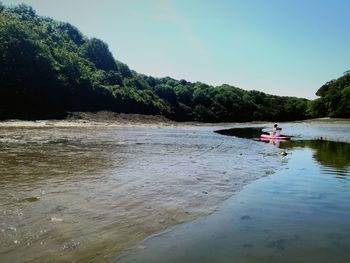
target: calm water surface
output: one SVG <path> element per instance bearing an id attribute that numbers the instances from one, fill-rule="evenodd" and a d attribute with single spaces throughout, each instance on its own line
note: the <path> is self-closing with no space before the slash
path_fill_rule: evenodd
<path id="1" fill-rule="evenodd" d="M 350 144 L 342 142 L 332 142 L 321 140 L 309 140 L 315 133 L 317 137 L 331 137 L 336 140 L 349 141 L 350 125 L 342 125 L 338 126 L 329 124 L 316 125 L 306 124 L 297 124 L 298 130 L 301 135 L 296 134 L 296 141 L 271 146 L 288 153 L 286 157 L 281 155 L 281 169 L 267 177 L 262 178 L 250 184 L 222 204 L 217 212 L 206 218 L 193 221 L 173 228 L 169 231 L 155 235 L 140 243 L 128 252 L 118 258 L 117 262 L 236 262 L 240 263 L 271 262 L 350 262 Z M 254 129 L 240 130 L 238 136 L 243 137 L 255 137 Z M 296 124 L 288 124 L 283 127 L 292 127 Z"/>

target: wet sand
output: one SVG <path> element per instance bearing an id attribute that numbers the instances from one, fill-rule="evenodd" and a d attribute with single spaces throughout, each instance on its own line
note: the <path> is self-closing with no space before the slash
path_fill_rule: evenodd
<path id="1" fill-rule="evenodd" d="M 266 145 L 256 147 L 257 142 L 236 138 L 225 137 L 212 132 L 223 126 L 208 125 L 192 126 L 194 125 L 156 122 L 140 122 L 110 123 L 81 120 L 67 120 L 65 121 L 44 121 L 28 122 L 18 121 L 2 122 L 0 130 L 0 205 L 1 209 L 0 234 L 0 256 L 4 262 L 109 262 L 114 260 L 116 256 L 146 237 L 180 223 L 204 216 L 213 212 L 221 202 L 253 180 L 269 174 L 281 164 L 277 150 Z"/>
<path id="2" fill-rule="evenodd" d="M 21 121 L 0 122 L 0 215 L 0 257 L 6 262 L 111 262 L 121 253 L 145 238 L 177 224 L 205 216 L 216 210 L 218 205 L 255 179 L 270 175 L 280 168 L 284 161 L 276 147 L 250 140 L 223 136 L 213 132 L 223 128 L 252 126 L 271 127 L 271 123 L 237 124 L 200 124 L 178 123 L 155 117 L 146 120 L 141 116 L 107 116 L 80 115 L 67 120 Z M 332 128 L 328 122 L 315 125 L 301 122 L 282 124 L 285 130 L 293 133 L 297 136 L 326 136 L 342 140 L 342 132 L 337 138 L 332 135 Z M 344 125 L 344 135 L 348 130 L 348 126 Z"/>

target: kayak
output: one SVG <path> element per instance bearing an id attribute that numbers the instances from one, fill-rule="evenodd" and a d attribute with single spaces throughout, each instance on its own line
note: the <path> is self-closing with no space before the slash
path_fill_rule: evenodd
<path id="1" fill-rule="evenodd" d="M 290 137 L 284 136 L 282 135 L 278 136 L 274 136 L 267 134 L 262 134 L 260 137 L 261 140 L 282 140 L 284 141 L 289 140 L 292 138 Z"/>

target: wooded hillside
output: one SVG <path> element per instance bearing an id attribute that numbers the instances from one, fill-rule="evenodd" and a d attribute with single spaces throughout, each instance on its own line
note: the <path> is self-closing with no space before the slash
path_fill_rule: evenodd
<path id="1" fill-rule="evenodd" d="M 107 44 L 101 40 L 94 38 L 90 39 L 85 36 L 75 27 L 68 23 L 56 21 L 50 18 L 38 16 L 31 7 L 24 5 L 12 7 L 6 7 L 0 4 L 0 114 L 0 119 L 17 118 L 33 119 L 42 118 L 64 117 L 67 111 L 93 111 L 106 110 L 127 113 L 158 114 L 180 121 L 191 120 L 215 122 L 230 121 L 242 121 L 261 120 L 280 121 L 304 119 L 308 117 L 308 100 L 300 98 L 275 96 L 256 91 L 246 91 L 236 87 L 225 84 L 215 87 L 200 82 L 192 83 L 185 80 L 176 80 L 169 77 L 157 78 L 140 74 L 132 70 L 125 64 L 115 59 L 112 55 Z M 314 114 L 317 107 L 313 104 L 312 113 Z"/>

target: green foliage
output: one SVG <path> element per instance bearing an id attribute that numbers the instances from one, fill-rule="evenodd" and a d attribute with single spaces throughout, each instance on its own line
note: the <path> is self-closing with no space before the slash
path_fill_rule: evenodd
<path id="1" fill-rule="evenodd" d="M 0 13 L 4 11 L 5 9 L 5 7 L 1 1 L 0 2 Z"/>
<path id="2" fill-rule="evenodd" d="M 99 39 L 94 38 L 87 42 L 86 49 L 86 55 L 91 62 L 95 65 L 97 69 L 100 69 L 105 71 L 116 70 L 117 66 L 111 53 L 108 48 L 108 45 Z"/>
<path id="3" fill-rule="evenodd" d="M 147 82 L 141 77 L 136 74 L 129 78 L 124 78 L 124 79 L 123 83 L 125 87 L 134 88 L 142 90 L 144 89 L 148 89 L 150 88 Z"/>
<path id="4" fill-rule="evenodd" d="M 193 83 L 183 80 L 176 80 L 170 77 L 158 78 L 143 75 L 133 71 L 125 64 L 114 59 L 106 43 L 96 38 L 89 39 L 76 28 L 68 23 L 57 22 L 52 19 L 38 16 L 30 6 L 22 5 L 9 8 L 0 3 L 0 94 L 0 118 L 39 118 L 62 117 L 68 111 L 89 111 L 106 110 L 129 113 L 160 114 L 181 121 L 193 120 L 214 122 L 225 121 L 274 120 L 292 120 L 306 118 L 308 101 L 304 99 L 272 96 L 258 91 L 246 91 L 226 84 L 216 87 L 199 82 Z M 340 111 L 349 111 L 348 105 L 350 88 L 348 84 L 328 101 L 327 107 L 334 107 L 336 101 L 342 101 L 344 107 Z M 316 101 L 310 107 L 308 112 L 315 114 L 320 110 Z M 328 90 L 333 88 L 333 84 L 328 84 L 321 93 L 328 94 Z M 324 97 L 319 101 L 324 103 Z M 339 114 L 333 110 L 333 114 Z"/>
<path id="5" fill-rule="evenodd" d="M 131 71 L 127 65 L 121 62 L 117 61 L 116 62 L 117 66 L 117 70 L 121 75 L 124 78 L 128 78 L 132 77 L 132 75 Z"/>
<path id="6" fill-rule="evenodd" d="M 340 171 L 348 169 L 350 157 L 350 144 L 348 143 L 328 141 L 326 140 L 300 140 L 298 141 L 293 141 L 293 145 L 289 145 L 281 144 L 280 147 L 283 148 L 298 147 L 306 147 L 310 148 L 314 150 L 313 156 L 315 160 L 316 160 L 323 165 L 327 167 L 331 167 L 335 168 Z"/>
<path id="7" fill-rule="evenodd" d="M 211 107 L 210 106 L 212 102 L 210 95 L 210 88 L 208 85 L 200 83 L 197 83 L 195 87 L 193 93 L 193 100 L 194 104 L 199 105 L 200 105 L 207 107 Z"/>
<path id="8" fill-rule="evenodd" d="M 0 90 L 1 94 L 0 105 L 0 114 L 4 114 L 15 115 L 20 113 L 24 114 L 29 111 L 38 112 L 47 109 L 54 112 L 59 111 L 62 105 L 59 100 L 65 95 L 58 90 L 59 84 L 58 73 L 53 62 L 53 58 L 42 45 L 35 40 L 33 35 L 28 32 L 24 26 L 18 25 L 16 20 L 10 20 L 0 19 L 0 54 L 3 54 L 0 58 L 0 66 L 1 70 L 0 77 L 0 81 L 1 85 Z"/>
<path id="9" fill-rule="evenodd" d="M 335 80 L 332 80 L 324 84 L 315 94 L 321 97 L 309 103 L 309 112 L 312 117 L 324 117 L 326 116 L 331 117 L 335 117 L 350 118 L 350 71 L 346 71 L 342 76 Z"/>
<path id="10" fill-rule="evenodd" d="M 185 104 L 183 105 L 187 105 L 192 106 L 193 96 L 192 92 L 193 93 L 191 88 L 182 84 L 178 85 L 177 85 L 174 90 L 178 101 L 181 103 Z"/>
<path id="11" fill-rule="evenodd" d="M 160 84 L 155 86 L 154 91 L 158 96 L 169 103 L 170 105 L 175 106 L 178 104 L 177 98 L 174 90 L 170 85 L 164 84 Z"/>
<path id="12" fill-rule="evenodd" d="M 8 9 L 12 12 L 12 14 L 16 15 L 22 20 L 32 20 L 36 18 L 36 14 L 35 10 L 31 7 L 23 4 L 21 4 Z"/>
<path id="13" fill-rule="evenodd" d="M 200 121 L 207 121 L 212 122 L 210 121 L 215 121 L 215 114 L 211 110 L 204 106 L 199 104 L 200 105 L 195 106 L 194 111 L 194 116 L 195 120 Z"/>
<path id="14" fill-rule="evenodd" d="M 148 90 L 140 90 L 133 88 L 128 88 L 122 87 L 124 88 L 117 88 L 113 90 L 113 94 L 118 103 L 115 110 L 120 112 L 121 111 L 131 113 L 157 114 L 165 114 L 165 115 L 169 114 L 170 110 L 169 106 L 165 102 L 155 95 L 152 91 Z"/>

